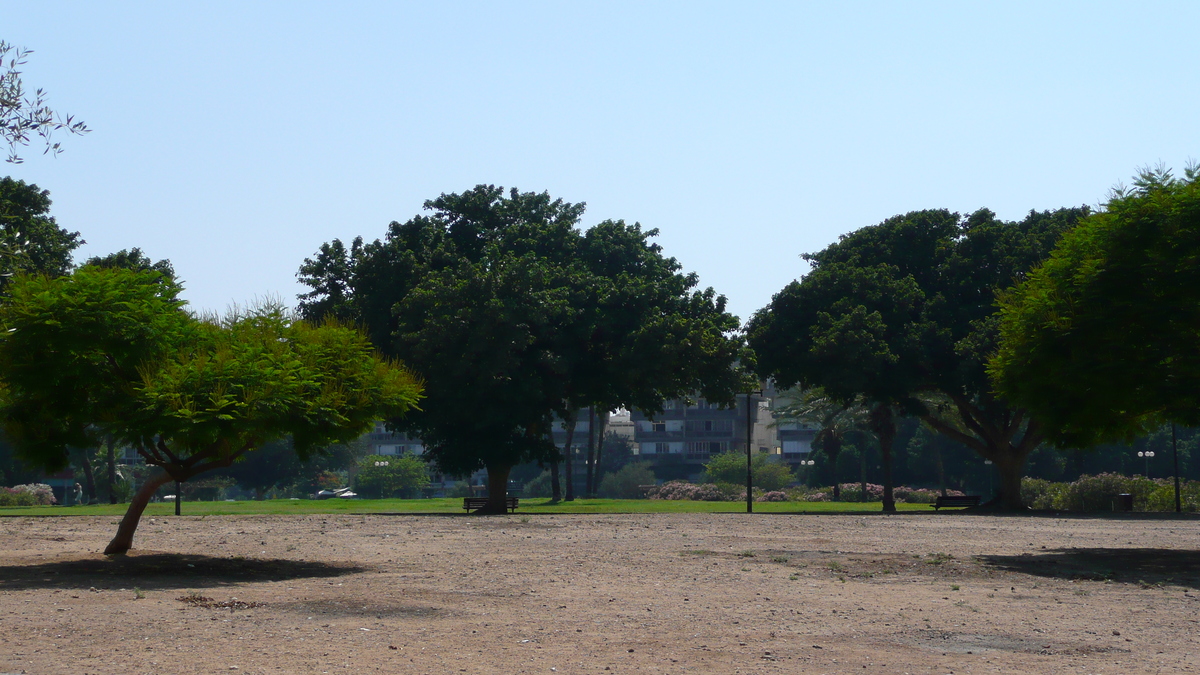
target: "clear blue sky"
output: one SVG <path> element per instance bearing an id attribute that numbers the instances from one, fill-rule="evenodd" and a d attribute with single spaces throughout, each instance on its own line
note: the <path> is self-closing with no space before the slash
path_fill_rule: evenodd
<path id="1" fill-rule="evenodd" d="M 1012 220 L 1033 209 L 1096 203 L 1140 166 L 1161 162 L 1177 168 L 1200 153 L 1200 85 L 1195 55 L 1200 2 L 800 3 L 604 2 L 72 3 L 4 2 L 0 39 L 36 50 L 25 70 L 26 84 L 48 89 L 53 107 L 80 116 L 95 130 L 88 137 L 63 137 L 65 152 L 54 160 L 28 148 L 26 164 L 0 169 L 51 190 L 58 222 L 88 240 L 79 258 L 135 246 L 175 264 L 195 308 L 214 310 L 273 294 L 294 303 L 297 266 L 326 240 L 382 237 L 387 223 L 416 215 L 425 199 L 489 182 L 588 203 L 585 225 L 616 217 L 661 229 L 660 245 L 729 299 L 731 309 L 744 319 L 805 270 L 798 254 L 823 248 L 839 235 L 909 210 L 942 207 L 966 213 L 985 206 Z"/>

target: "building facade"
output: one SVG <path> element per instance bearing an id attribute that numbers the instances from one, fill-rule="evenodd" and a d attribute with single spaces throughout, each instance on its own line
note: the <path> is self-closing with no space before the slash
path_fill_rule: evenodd
<path id="1" fill-rule="evenodd" d="M 734 408 L 724 408 L 700 398 L 690 403 L 677 399 L 666 402 L 663 413 L 651 416 L 635 408 L 630 415 L 639 458 L 650 463 L 657 477 L 662 480 L 697 479 L 712 456 L 728 452 L 746 453 L 748 440 L 753 451 L 776 455 L 780 453 L 776 429 L 772 426 L 773 392 L 768 388 L 763 393 L 738 395 Z"/>

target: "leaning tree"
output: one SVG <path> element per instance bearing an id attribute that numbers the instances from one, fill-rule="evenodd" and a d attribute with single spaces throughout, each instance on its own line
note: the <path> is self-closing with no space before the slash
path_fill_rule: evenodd
<path id="1" fill-rule="evenodd" d="M 210 470 L 228 466 L 272 440 L 290 435 L 294 448 L 302 457 L 331 443 L 348 441 L 362 434 L 378 418 L 402 414 L 416 404 L 421 385 L 404 367 L 379 356 L 363 333 L 331 321 L 317 324 L 292 319 L 282 308 L 273 306 L 216 317 L 198 317 L 183 310 L 177 284 L 165 282 L 159 272 L 85 266 L 67 277 L 19 276 L 11 282 L 9 298 L 0 308 L 0 422 L 23 460 L 51 472 L 65 466 L 69 447 L 93 447 L 106 436 L 135 448 L 147 464 L 159 468 L 136 492 L 106 553 L 123 554 L 130 548 L 141 514 L 158 488 L 171 481 L 184 481 Z"/>

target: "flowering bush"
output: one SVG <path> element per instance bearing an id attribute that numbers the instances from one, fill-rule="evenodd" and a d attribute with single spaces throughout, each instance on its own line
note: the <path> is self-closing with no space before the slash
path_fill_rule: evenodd
<path id="1" fill-rule="evenodd" d="M 57 502 L 50 485 L 38 483 L 21 485 L 10 488 L 0 488 L 0 506 L 18 506 L 51 505 Z"/>
<path id="2" fill-rule="evenodd" d="M 1150 479 L 1143 476 L 1124 476 L 1119 474 L 1103 473 L 1096 475 L 1084 475 L 1072 483 L 1052 482 L 1040 479 L 1026 478 L 1022 479 L 1022 500 L 1032 509 L 1051 510 L 1108 511 L 1114 508 L 1119 494 L 1133 494 L 1134 509 L 1140 511 L 1174 511 L 1174 488 L 1172 479 Z M 1200 481 L 1184 481 L 1181 485 L 1181 505 L 1184 510 L 1192 512 L 1200 510 Z"/>
<path id="3" fill-rule="evenodd" d="M 935 503 L 937 498 L 941 494 L 938 490 L 923 488 L 911 488 L 903 486 L 894 489 L 894 496 L 898 502 L 921 504 L 930 504 Z M 963 496 L 962 492 L 955 490 L 947 490 L 947 496 Z"/>
<path id="4" fill-rule="evenodd" d="M 686 481 L 677 480 L 668 482 L 648 491 L 648 499 L 708 501 L 725 501 L 726 497 L 716 485 L 710 484 L 693 484 Z"/>
<path id="5" fill-rule="evenodd" d="M 812 502 L 827 502 L 831 500 L 830 493 L 823 491 L 809 493 L 803 496 L 803 501 Z"/>
<path id="6" fill-rule="evenodd" d="M 788 496 L 785 492 L 776 490 L 778 491 L 771 491 L 763 493 L 754 500 L 757 502 L 783 502 L 788 501 Z"/>

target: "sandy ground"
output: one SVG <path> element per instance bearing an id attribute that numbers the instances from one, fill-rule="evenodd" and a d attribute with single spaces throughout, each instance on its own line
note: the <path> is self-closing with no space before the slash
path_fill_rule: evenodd
<path id="1" fill-rule="evenodd" d="M 540 673 L 1174 673 L 1200 669 L 1200 545 L 1197 519 L 1008 517 L 952 515 L 850 516 L 764 514 L 520 516 L 501 517 L 407 516 L 292 516 L 155 518 L 144 520 L 131 555 L 111 561 L 98 553 L 115 529 L 116 518 L 0 518 L 0 673 Z"/>

